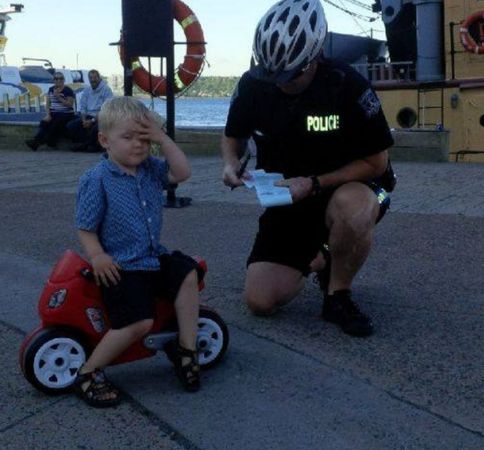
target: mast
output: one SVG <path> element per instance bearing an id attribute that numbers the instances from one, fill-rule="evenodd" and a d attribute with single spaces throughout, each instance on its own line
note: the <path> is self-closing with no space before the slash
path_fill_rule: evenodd
<path id="1" fill-rule="evenodd" d="M 6 22 L 12 19 L 8 16 L 14 13 L 20 13 L 24 7 L 22 4 L 11 3 L 9 7 L 5 8 L 6 7 L 0 7 L 0 66 L 6 65 L 6 60 L 4 52 L 5 47 L 7 42 L 6 31 Z"/>

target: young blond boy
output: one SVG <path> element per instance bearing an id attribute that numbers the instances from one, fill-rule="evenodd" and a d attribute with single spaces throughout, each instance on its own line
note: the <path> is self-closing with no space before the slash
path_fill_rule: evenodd
<path id="1" fill-rule="evenodd" d="M 190 391 L 199 390 L 199 367 L 195 350 L 199 304 L 198 293 L 197 263 L 191 258 L 179 252 L 170 253 L 159 241 L 162 226 L 163 190 L 169 183 L 179 183 L 190 177 L 190 166 L 184 154 L 162 129 L 159 119 L 140 102 L 130 97 L 118 97 L 105 102 L 99 114 L 99 142 L 106 151 L 101 162 L 86 172 L 80 179 L 76 213 L 76 225 L 81 243 L 92 265 L 96 282 L 101 288 L 112 327 L 99 343 L 87 361 L 79 370 L 75 385 L 76 393 L 92 407 L 112 406 L 120 402 L 119 390 L 106 379 L 103 369 L 133 343 L 148 333 L 153 325 L 156 296 L 161 294 L 173 300 L 179 326 L 179 338 L 175 360 L 176 373 L 185 388 Z M 151 142 L 159 144 L 165 160 L 150 155 Z"/>

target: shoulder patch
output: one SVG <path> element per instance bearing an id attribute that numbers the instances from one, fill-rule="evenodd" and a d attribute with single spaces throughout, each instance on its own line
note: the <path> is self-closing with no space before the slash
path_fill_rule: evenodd
<path id="1" fill-rule="evenodd" d="M 366 89 L 363 93 L 358 100 L 359 105 L 361 106 L 367 118 L 374 116 L 378 113 L 381 107 L 380 101 L 376 95 L 371 88 Z"/>

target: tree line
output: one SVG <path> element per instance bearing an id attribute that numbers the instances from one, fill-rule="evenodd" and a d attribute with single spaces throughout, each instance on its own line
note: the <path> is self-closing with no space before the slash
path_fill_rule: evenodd
<path id="1" fill-rule="evenodd" d="M 191 97 L 230 97 L 232 94 L 239 79 L 239 77 L 208 76 L 210 77 L 201 77 L 192 84 L 183 94 L 184 96 Z M 148 95 L 134 84 L 133 89 L 134 95 L 142 97 Z"/>
<path id="2" fill-rule="evenodd" d="M 239 79 L 239 77 L 232 77 L 211 76 L 207 77 L 201 77 L 190 86 L 184 95 L 192 97 L 230 97 L 232 94 Z"/>

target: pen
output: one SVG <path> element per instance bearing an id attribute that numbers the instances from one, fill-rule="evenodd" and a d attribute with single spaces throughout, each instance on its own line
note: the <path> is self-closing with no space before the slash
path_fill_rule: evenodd
<path id="1" fill-rule="evenodd" d="M 251 156 L 250 153 L 251 152 L 247 152 L 246 156 L 245 156 L 239 169 L 236 175 L 240 179 L 244 172 L 247 166 Z M 232 185 L 231 190 L 232 190 L 236 187 Z"/>

